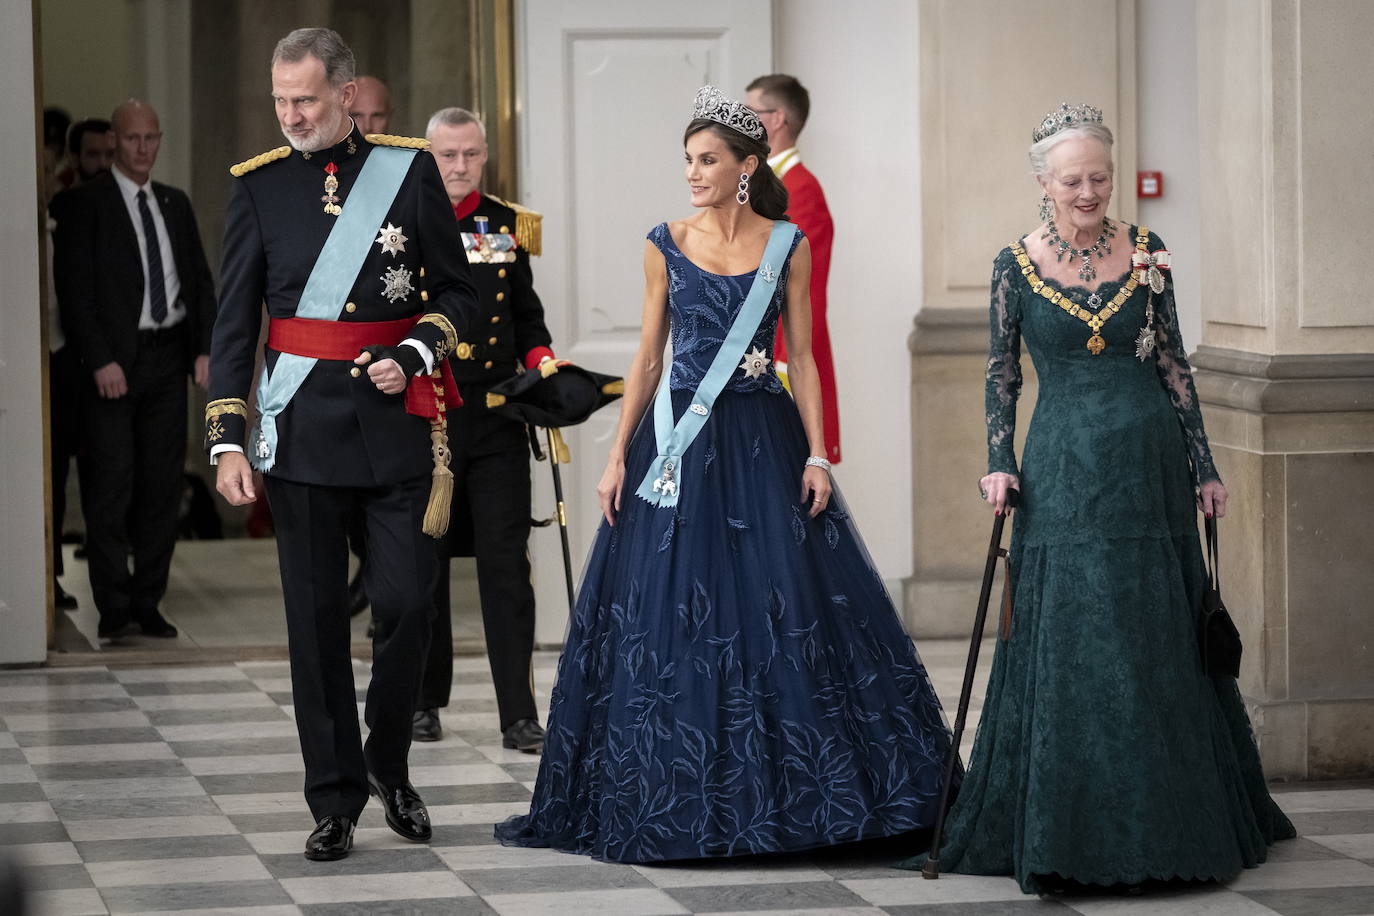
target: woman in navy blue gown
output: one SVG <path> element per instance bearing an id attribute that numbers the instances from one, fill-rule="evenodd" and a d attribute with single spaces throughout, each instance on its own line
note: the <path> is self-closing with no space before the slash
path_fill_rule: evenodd
<path id="1" fill-rule="evenodd" d="M 616 861 L 645 862 L 797 850 L 906 832 L 933 823 L 948 732 L 935 694 L 838 492 L 832 490 L 823 444 L 821 394 L 810 350 L 809 246 L 785 219 L 786 191 L 768 167 L 765 130 L 751 111 L 706 87 L 683 139 L 694 217 L 653 228 L 644 251 L 646 287 L 641 345 L 628 373 L 618 433 L 598 491 L 605 516 L 590 554 L 554 689 L 544 751 L 530 812 L 497 825 L 495 836 L 505 844 L 556 848 Z M 670 330 L 673 356 L 668 382 L 675 423 L 692 411 L 709 417 L 664 477 L 652 403 Z M 730 355 L 728 336 L 758 275 L 766 282 L 766 306 L 741 355 Z M 709 367 L 724 348 L 732 371 L 708 410 L 701 404 Z M 772 368 L 770 352 L 779 319 L 787 336 L 791 398 Z M 666 482 L 676 501 L 653 502 Z M 770 246 L 777 227 L 791 247 Z M 761 253 L 777 250 L 782 257 L 762 263 Z"/>

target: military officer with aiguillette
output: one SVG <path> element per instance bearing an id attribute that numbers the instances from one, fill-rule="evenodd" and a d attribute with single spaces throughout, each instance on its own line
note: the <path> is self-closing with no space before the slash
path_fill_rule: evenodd
<path id="1" fill-rule="evenodd" d="M 355 88 L 353 54 L 334 31 L 301 28 L 279 41 L 271 61 L 272 96 L 283 133 L 291 143 L 237 165 L 226 217 L 220 307 L 213 335 L 206 437 L 220 492 L 235 506 L 256 500 L 252 469 L 262 470 L 276 531 L 289 638 L 293 698 L 305 769 L 305 797 L 317 825 L 306 841 L 305 857 L 325 861 L 346 856 L 369 793 L 380 797 L 387 825 L 406 839 L 422 843 L 432 836 L 428 813 L 409 780 L 407 761 L 414 704 L 432 607 L 437 535 L 449 508 L 445 407 L 452 403 L 453 385 L 439 378 L 447 356 L 476 315 L 475 294 L 438 170 L 423 140 L 361 135 L 346 113 Z M 370 735 L 361 743 L 349 649 L 347 520 L 354 511 L 364 514 L 371 555 L 366 581 L 377 625 L 365 712 Z M 264 301 L 270 318 L 264 368 L 256 399 L 257 426 L 248 428 L 246 407 Z"/>
<path id="2" fill-rule="evenodd" d="M 555 359 L 542 305 L 532 285 L 530 255 L 539 253 L 539 215 L 479 191 L 488 152 L 484 125 L 472 112 L 450 107 L 434 113 L 425 132 L 443 179 L 479 298 L 479 313 L 469 334 L 461 335 L 450 359 L 464 404 L 451 418 L 455 505 L 450 531 L 440 544 L 440 569 L 430 650 L 413 720 L 416 740 L 437 741 L 442 733 L 438 709 L 448 705 L 452 670 L 448 558 L 459 555 L 475 555 L 486 645 L 497 698 L 503 747 L 531 752 L 540 750 L 545 735 L 538 721 L 531 676 L 536 608 L 527 550 L 531 509 L 529 446 L 525 426 L 486 408 L 486 391 L 521 370 L 552 374 L 563 363 Z"/>

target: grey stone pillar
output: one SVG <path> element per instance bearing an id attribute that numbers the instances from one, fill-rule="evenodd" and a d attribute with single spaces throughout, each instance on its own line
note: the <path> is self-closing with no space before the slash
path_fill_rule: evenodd
<path id="1" fill-rule="evenodd" d="M 1365 278 L 1369 242 L 1359 220 L 1374 209 L 1374 123 L 1351 107 L 1349 87 L 1374 82 L 1374 65 L 1363 44 L 1374 29 L 1374 7 L 1359 0 L 1198 4 L 1199 88 L 1202 157 L 1203 343 L 1193 362 L 1212 446 L 1232 501 L 1221 531 L 1224 595 L 1246 643 L 1240 686 L 1250 701 L 1268 776 L 1304 779 L 1366 777 L 1374 773 L 1374 484 L 1374 314 Z"/>

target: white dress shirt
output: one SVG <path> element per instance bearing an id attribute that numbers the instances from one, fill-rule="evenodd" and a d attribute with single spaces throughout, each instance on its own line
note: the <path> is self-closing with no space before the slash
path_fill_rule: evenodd
<path id="1" fill-rule="evenodd" d="M 173 326 L 185 319 L 185 307 L 180 300 L 180 282 L 167 228 L 150 181 L 140 186 L 124 174 L 116 163 L 111 170 L 125 203 L 136 234 L 140 256 L 140 262 L 145 274 L 143 301 L 138 327 L 142 331 Z M 167 305 L 167 317 L 160 325 L 152 318 L 150 285 L 147 281 L 147 244 L 137 198 L 139 190 L 146 191 L 146 199 L 157 233 L 163 271 Z"/>

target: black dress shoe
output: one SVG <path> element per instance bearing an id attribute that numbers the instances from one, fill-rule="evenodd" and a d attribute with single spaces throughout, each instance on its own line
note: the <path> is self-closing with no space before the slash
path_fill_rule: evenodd
<path id="1" fill-rule="evenodd" d="M 78 600 L 73 596 L 65 591 L 59 583 L 54 580 L 54 602 L 56 609 L 63 610 L 75 610 L 78 606 Z"/>
<path id="2" fill-rule="evenodd" d="M 102 639 L 113 639 L 128 635 L 132 632 L 133 621 L 126 614 L 117 616 L 109 614 L 102 614 L 98 626 L 98 637 Z"/>
<path id="3" fill-rule="evenodd" d="M 167 621 L 156 609 L 136 613 L 135 618 L 138 622 L 143 635 L 158 638 L 174 638 L 178 636 L 178 629 Z"/>
<path id="4" fill-rule="evenodd" d="M 328 815 L 318 821 L 316 827 L 307 839 L 304 852 L 306 858 L 315 861 L 329 861 L 341 859 L 348 855 L 353 843 L 354 825 L 350 819 L 341 815 Z"/>
<path id="5" fill-rule="evenodd" d="M 412 728 L 412 736 L 414 740 L 424 742 L 432 742 L 440 740 L 442 736 L 442 729 L 437 708 L 430 708 L 426 709 L 418 709 L 413 713 Z"/>
<path id="6" fill-rule="evenodd" d="M 400 836 L 413 842 L 428 842 L 433 835 L 427 810 L 415 789 L 408 783 L 392 788 L 385 786 L 368 773 L 369 792 L 381 801 L 387 825 Z"/>
<path id="7" fill-rule="evenodd" d="M 350 617 L 355 617 L 368 608 L 369 600 L 364 587 L 362 567 L 361 566 L 349 583 L 348 590 L 348 600 Z"/>
<path id="8" fill-rule="evenodd" d="M 514 749 L 529 753 L 538 753 L 542 748 L 545 737 L 545 731 L 536 720 L 527 718 L 517 721 L 503 731 L 502 746 L 507 749 Z"/>

